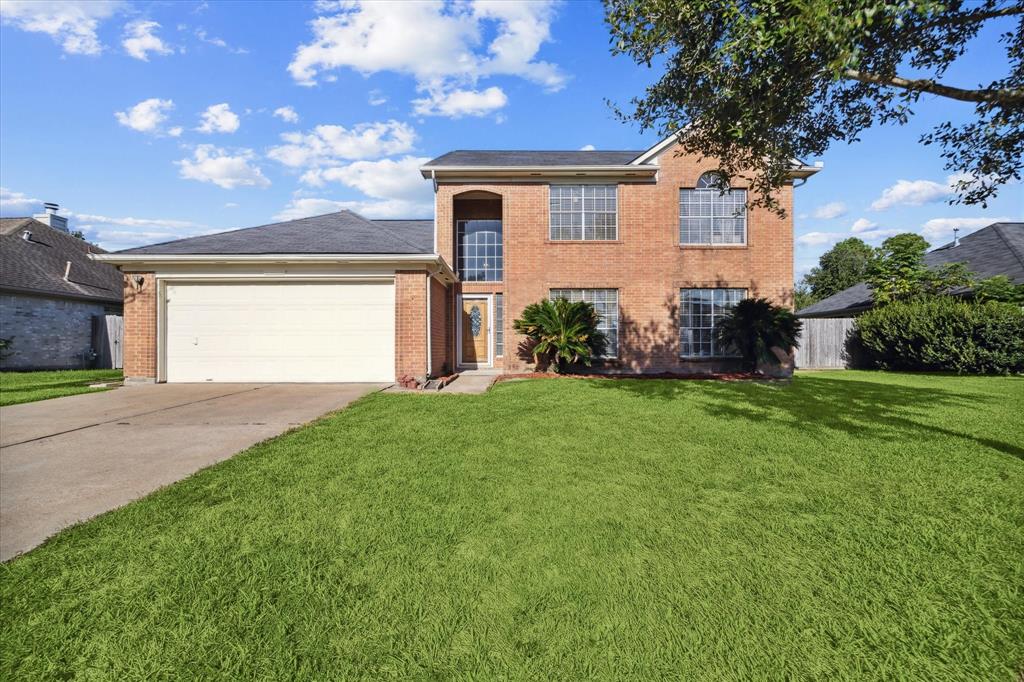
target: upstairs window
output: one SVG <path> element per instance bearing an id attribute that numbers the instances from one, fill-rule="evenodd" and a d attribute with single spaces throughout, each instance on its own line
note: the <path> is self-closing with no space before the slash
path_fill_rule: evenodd
<path id="1" fill-rule="evenodd" d="M 716 173 L 705 173 L 699 177 L 696 188 L 680 190 L 679 214 L 680 218 L 680 245 L 742 245 L 746 243 L 746 190 L 725 187 L 721 176 Z"/>
<path id="2" fill-rule="evenodd" d="M 463 220 L 457 222 L 457 250 L 459 275 L 462 281 L 479 282 L 500 282 L 503 278 L 503 251 L 502 222 L 498 220 Z"/>
<path id="3" fill-rule="evenodd" d="M 550 239 L 558 241 L 582 241 L 587 240 L 604 241 L 617 239 L 617 185 L 563 185 L 550 185 Z"/>

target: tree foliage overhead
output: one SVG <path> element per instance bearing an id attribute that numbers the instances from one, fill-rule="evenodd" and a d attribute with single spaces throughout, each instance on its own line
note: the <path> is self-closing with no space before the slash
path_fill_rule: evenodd
<path id="1" fill-rule="evenodd" d="M 681 141 L 685 151 L 719 159 L 725 177 L 752 174 L 753 203 L 782 210 L 771 194 L 786 182 L 792 160 L 820 156 L 834 141 L 855 142 L 860 132 L 876 123 L 905 123 L 912 114 L 911 106 L 925 93 L 975 104 L 974 118 L 967 124 L 943 123 L 921 141 L 940 145 L 947 169 L 962 173 L 955 201 L 984 205 L 1004 183 L 1020 179 L 1024 162 L 1024 0 L 889 0 L 604 0 L 614 51 L 647 66 L 664 63 L 664 74 L 620 116 L 667 135 L 688 128 Z M 999 36 L 1008 58 L 1005 65 L 994 64 L 985 82 L 950 84 L 944 77 L 982 27 L 995 20 L 1014 27 Z"/>
<path id="2" fill-rule="evenodd" d="M 857 237 L 852 237 L 839 242 L 820 257 L 818 266 L 813 267 L 803 279 L 812 302 L 826 298 L 865 280 L 875 256 L 875 249 Z"/>

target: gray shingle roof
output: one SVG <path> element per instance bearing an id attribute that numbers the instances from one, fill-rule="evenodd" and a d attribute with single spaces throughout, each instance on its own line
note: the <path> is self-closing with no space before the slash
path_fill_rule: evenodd
<path id="1" fill-rule="evenodd" d="M 433 220 L 386 220 L 372 221 L 350 211 L 344 211 L 283 222 L 195 237 L 119 251 L 124 254 L 167 255 L 200 255 L 319 254 L 428 254 L 433 252 Z"/>
<path id="2" fill-rule="evenodd" d="M 454 166 L 458 167 L 477 166 L 521 166 L 525 167 L 544 166 L 617 166 L 626 165 L 644 153 L 644 150 L 616 151 L 594 150 L 590 151 L 520 150 L 456 150 L 447 153 L 429 162 L 426 167 Z"/>
<path id="3" fill-rule="evenodd" d="M 105 253 L 105 251 L 83 240 L 31 218 L 0 218 L 0 288 L 34 293 L 118 303 L 123 301 L 123 286 L 121 273 L 114 266 L 89 259 L 88 253 Z M 70 260 L 71 266 L 67 281 L 63 278 Z M 31 233 L 31 240 L 26 240 L 23 236 L 26 231 Z"/>
<path id="4" fill-rule="evenodd" d="M 933 267 L 952 262 L 961 262 L 980 279 L 1001 275 L 1006 275 L 1017 283 L 1024 283 L 1024 223 L 995 223 L 962 238 L 958 246 L 954 246 L 952 242 L 937 248 L 925 255 L 924 260 L 927 265 Z M 860 283 L 798 311 L 796 315 L 809 317 L 834 316 L 857 312 L 872 307 L 871 291 L 865 283 Z"/>

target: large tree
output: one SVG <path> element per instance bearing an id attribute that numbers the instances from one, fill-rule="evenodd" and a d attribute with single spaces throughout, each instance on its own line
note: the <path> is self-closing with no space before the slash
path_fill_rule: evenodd
<path id="1" fill-rule="evenodd" d="M 808 294 L 814 301 L 823 299 L 865 280 L 875 255 L 875 250 L 861 239 L 852 237 L 839 242 L 820 257 L 818 266 L 811 269 L 804 279 Z"/>
<path id="2" fill-rule="evenodd" d="M 974 115 L 968 123 L 943 122 L 921 142 L 940 145 L 947 169 L 962 173 L 954 201 L 983 205 L 1005 183 L 1020 179 L 1024 162 L 1024 1 L 1018 0 L 801 0 L 605 0 L 614 52 L 627 54 L 639 63 L 664 69 L 664 74 L 620 115 L 665 135 L 686 129 L 681 142 L 687 151 L 719 159 L 725 176 L 752 174 L 753 203 L 782 210 L 771 194 L 785 183 L 792 160 L 819 156 L 835 141 L 855 142 L 860 132 L 878 122 L 905 123 L 922 94 L 974 103 Z M 964 53 L 981 28 L 994 21 L 1008 27 L 998 38 L 1008 56 L 1005 64 L 994 63 L 976 82 L 947 83 L 946 72 Z"/>

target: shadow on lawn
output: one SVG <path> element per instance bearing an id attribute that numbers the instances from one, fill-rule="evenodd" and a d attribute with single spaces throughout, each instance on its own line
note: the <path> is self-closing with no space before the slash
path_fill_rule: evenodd
<path id="1" fill-rule="evenodd" d="M 820 431 L 834 429 L 857 435 L 891 437 L 896 430 L 906 437 L 918 439 L 939 435 L 963 438 L 1024 460 L 1024 447 L 918 420 L 927 416 L 922 406 L 954 408 L 970 412 L 983 400 L 973 395 L 932 388 L 911 387 L 854 380 L 835 380 L 818 377 L 800 377 L 790 384 L 768 384 L 748 382 L 701 381 L 593 380 L 591 384 L 599 389 L 624 391 L 645 399 L 668 400 L 699 394 L 697 404 L 710 414 L 729 419 L 744 419 L 752 421 L 784 420 L 807 430 Z"/>

